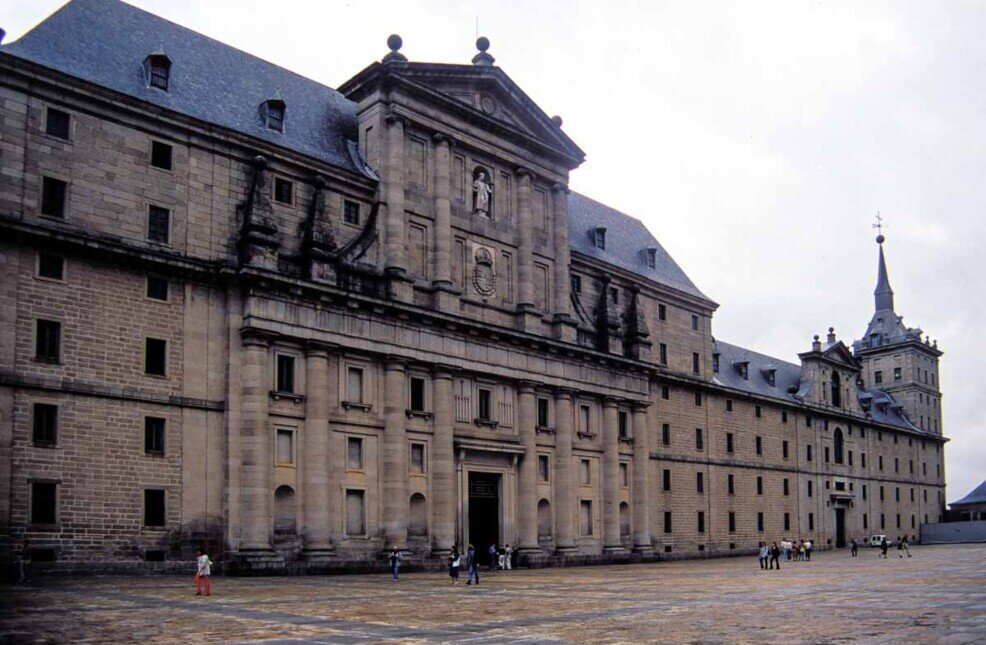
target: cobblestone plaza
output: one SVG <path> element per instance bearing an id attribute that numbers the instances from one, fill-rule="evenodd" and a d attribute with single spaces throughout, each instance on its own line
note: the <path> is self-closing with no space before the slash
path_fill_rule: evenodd
<path id="1" fill-rule="evenodd" d="M 528 570 L 483 575 L 481 587 L 449 586 L 447 577 L 437 573 L 406 573 L 396 585 L 385 575 L 328 577 L 216 578 L 211 598 L 195 598 L 190 577 L 54 579 L 0 588 L 4 604 L 0 642 L 173 642 L 358 643 L 513 642 L 538 643 L 697 642 L 782 642 L 969 643 L 986 641 L 986 545 L 914 547 L 912 559 L 878 558 L 876 549 L 862 549 L 855 560 L 845 551 L 818 553 L 811 562 L 782 563 L 781 571 L 761 571 L 754 557 L 683 561 L 640 565 Z"/>

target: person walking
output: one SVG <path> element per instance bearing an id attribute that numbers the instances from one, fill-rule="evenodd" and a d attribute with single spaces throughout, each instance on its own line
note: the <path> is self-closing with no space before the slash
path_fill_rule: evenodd
<path id="1" fill-rule="evenodd" d="M 451 551 L 448 562 L 449 562 L 449 570 L 450 584 L 456 584 L 458 583 L 461 560 L 460 555 L 457 549 L 457 545 L 453 545 Z"/>
<path id="2" fill-rule="evenodd" d="M 898 539 L 897 547 L 898 557 L 903 558 L 903 554 L 904 544 L 906 537 L 901 535 Z"/>
<path id="3" fill-rule="evenodd" d="M 496 571 L 497 557 L 497 547 L 495 543 L 490 545 L 488 550 L 489 560 L 489 571 Z"/>
<path id="4" fill-rule="evenodd" d="M 509 544 L 505 544 L 505 566 L 506 570 L 510 570 L 513 568 L 512 563 L 513 554 L 514 550 L 510 546 Z"/>
<path id="5" fill-rule="evenodd" d="M 761 541 L 759 544 L 759 562 L 761 570 L 766 570 L 769 554 L 769 550 L 765 542 Z"/>
<path id="6" fill-rule="evenodd" d="M 902 550 L 906 553 L 908 558 L 912 557 L 909 550 L 909 543 L 908 539 L 905 534 L 902 539 Z"/>
<path id="7" fill-rule="evenodd" d="M 210 581 L 211 573 L 211 560 L 202 547 L 197 552 L 197 571 L 195 577 L 195 595 L 200 596 L 204 588 L 205 596 L 211 596 L 211 585 Z"/>
<path id="8" fill-rule="evenodd" d="M 393 575 L 393 580 L 395 583 L 399 581 L 399 569 L 404 558 L 402 553 L 395 544 L 388 559 L 390 569 Z"/>
<path id="9" fill-rule="evenodd" d="M 889 544 L 885 536 L 883 536 L 881 542 L 880 547 L 881 551 L 880 555 L 885 559 L 888 557 L 887 555 Z"/>
<path id="10" fill-rule="evenodd" d="M 774 570 L 776 564 L 776 569 L 779 570 L 780 568 L 779 560 L 780 554 L 780 549 L 778 545 L 775 540 L 772 544 L 770 551 L 769 569 Z"/>
<path id="11" fill-rule="evenodd" d="M 857 557 L 858 549 L 858 545 L 855 539 L 851 539 L 851 556 L 853 557 Z"/>
<path id="12" fill-rule="evenodd" d="M 805 547 L 806 561 L 810 561 L 813 548 L 813 543 L 809 538 L 805 543 Z"/>
<path id="13" fill-rule="evenodd" d="M 504 547 L 498 547 L 497 552 L 497 565 L 499 570 L 505 570 L 505 562 L 506 552 Z"/>
<path id="14" fill-rule="evenodd" d="M 467 585 L 471 585 L 474 578 L 477 586 L 479 585 L 479 568 L 475 546 L 470 543 L 467 548 L 467 552 L 466 556 L 467 560 Z"/>

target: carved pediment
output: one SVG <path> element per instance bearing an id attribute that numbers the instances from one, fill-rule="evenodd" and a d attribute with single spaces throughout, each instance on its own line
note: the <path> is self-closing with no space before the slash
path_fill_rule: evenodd
<path id="1" fill-rule="evenodd" d="M 857 361 L 847 346 L 841 341 L 832 345 L 822 352 L 823 357 L 833 362 L 837 363 L 854 370 L 858 370 L 859 368 Z"/>

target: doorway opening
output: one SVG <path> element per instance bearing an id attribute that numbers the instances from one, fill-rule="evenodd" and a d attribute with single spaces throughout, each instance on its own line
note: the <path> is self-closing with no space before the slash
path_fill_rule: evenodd
<path id="1" fill-rule="evenodd" d="M 835 508 L 835 518 L 836 548 L 843 548 L 846 546 L 845 525 L 845 509 L 841 508 Z"/>
<path id="2" fill-rule="evenodd" d="M 500 489 L 501 475 L 496 473 L 470 472 L 468 483 L 468 507 L 469 511 L 468 526 L 468 539 L 475 547 L 478 553 L 487 554 L 491 544 L 500 545 Z"/>

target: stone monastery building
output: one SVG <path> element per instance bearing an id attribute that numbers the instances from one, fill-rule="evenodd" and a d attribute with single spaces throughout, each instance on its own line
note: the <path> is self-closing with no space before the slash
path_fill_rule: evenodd
<path id="1" fill-rule="evenodd" d="M 863 335 L 849 347 L 830 332 L 790 363 L 717 340 L 711 332 L 715 304 L 699 290 L 640 221 L 566 188 L 585 153 L 497 66 L 483 37 L 470 65 L 409 62 L 392 35 L 388 53 L 334 90 L 116 0 L 72 0 L 18 41 L 0 46 L 0 546 L 3 557 L 79 565 L 185 559 L 200 545 L 243 569 L 322 568 L 382 559 L 381 551 L 398 544 L 414 561 L 442 556 L 452 545 L 506 543 L 519 547 L 522 562 L 579 562 L 749 552 L 761 540 L 807 537 L 824 549 L 871 533 L 912 534 L 943 515 L 943 442 L 937 348 L 896 314 L 881 242 L 874 315 Z"/>

